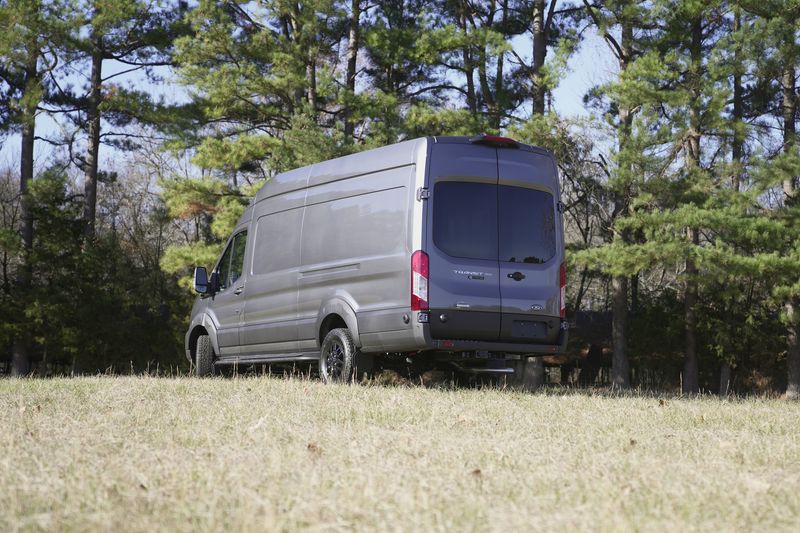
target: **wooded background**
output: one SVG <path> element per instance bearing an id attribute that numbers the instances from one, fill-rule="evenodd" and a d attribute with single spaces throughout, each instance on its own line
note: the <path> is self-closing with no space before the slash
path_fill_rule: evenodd
<path id="1" fill-rule="evenodd" d="M 346 1 L 0 0 L 0 143 L 17 155 L 0 170 L 0 369 L 16 374 L 57 372 L 136 371 L 185 365 L 181 344 L 192 299 L 188 275 L 195 264 L 211 266 L 231 228 L 258 187 L 277 172 L 417 136 L 501 134 L 552 150 L 560 161 L 569 259 L 568 314 L 572 317 L 612 316 L 607 328 L 576 328 L 571 351 L 590 341 L 613 348 L 612 385 L 719 392 L 785 391 L 788 397 L 800 397 L 800 232 L 797 69 L 800 61 L 800 1 L 464 1 Z M 584 95 L 585 117 L 559 116 L 552 97 L 586 35 L 598 35 L 606 44 L 597 51 L 618 66 L 611 82 L 601 80 Z"/>

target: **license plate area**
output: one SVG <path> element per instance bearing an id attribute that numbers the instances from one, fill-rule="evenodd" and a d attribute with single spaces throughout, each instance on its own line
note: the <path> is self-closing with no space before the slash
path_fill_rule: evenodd
<path id="1" fill-rule="evenodd" d="M 543 322 L 522 320 L 514 320 L 512 323 L 512 337 L 528 339 L 540 339 L 546 336 L 547 332 L 547 324 Z"/>

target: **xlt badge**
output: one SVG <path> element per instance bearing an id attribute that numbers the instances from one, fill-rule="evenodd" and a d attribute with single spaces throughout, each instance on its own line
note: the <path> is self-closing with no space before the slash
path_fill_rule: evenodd
<path id="1" fill-rule="evenodd" d="M 470 271 L 458 269 L 454 269 L 453 272 L 458 275 L 464 275 L 468 277 L 468 279 L 477 280 L 484 280 L 485 277 L 489 277 L 494 274 L 490 272 L 474 271 Z"/>

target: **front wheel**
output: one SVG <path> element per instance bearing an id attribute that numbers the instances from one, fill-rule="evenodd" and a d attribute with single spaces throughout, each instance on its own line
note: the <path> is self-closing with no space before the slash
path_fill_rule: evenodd
<path id="1" fill-rule="evenodd" d="M 212 344 L 209 335 L 203 334 L 198 337 L 197 340 L 195 358 L 195 372 L 198 377 L 212 375 L 214 370 L 214 353 Z"/>
<path id="2" fill-rule="evenodd" d="M 338 382 L 347 382 L 351 380 L 354 372 L 354 362 L 356 354 L 356 348 L 351 334 L 347 328 L 338 328 L 330 331 L 325 337 L 321 346 L 319 366 L 320 376 L 325 383 Z"/>

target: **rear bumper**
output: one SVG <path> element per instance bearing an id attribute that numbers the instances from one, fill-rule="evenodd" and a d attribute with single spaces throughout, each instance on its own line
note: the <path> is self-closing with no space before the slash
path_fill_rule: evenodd
<path id="1" fill-rule="evenodd" d="M 429 343 L 430 348 L 437 350 L 457 352 L 466 351 L 476 351 L 499 352 L 522 355 L 533 354 L 557 354 L 564 353 L 566 349 L 568 338 L 568 324 L 565 320 L 561 326 L 557 340 L 555 344 L 540 344 L 499 342 L 483 341 L 475 341 L 459 339 L 431 339 Z"/>

